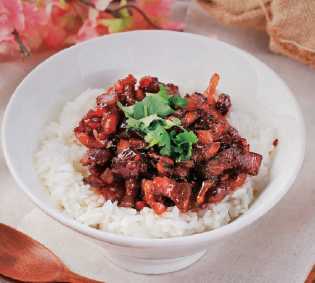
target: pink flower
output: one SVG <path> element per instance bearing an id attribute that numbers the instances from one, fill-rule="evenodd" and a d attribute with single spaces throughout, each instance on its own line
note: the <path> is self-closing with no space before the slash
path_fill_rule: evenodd
<path id="1" fill-rule="evenodd" d="M 47 15 L 44 9 L 38 7 L 33 3 L 27 2 L 23 2 L 23 10 L 25 17 L 25 25 L 24 29 L 21 34 L 22 39 L 26 42 L 29 48 L 33 50 L 39 49 L 42 43 L 42 36 L 44 32 L 45 27 L 49 20 Z"/>
<path id="2" fill-rule="evenodd" d="M 6 36 L 10 34 L 15 30 L 20 31 L 24 29 L 24 19 L 23 8 L 22 4 L 20 0 L 0 0 L 0 40 L 1 42 L 1 38 Z"/>
<path id="3" fill-rule="evenodd" d="M 75 43 L 74 36 L 78 31 L 82 25 L 82 21 L 80 17 L 77 13 L 77 9 L 73 9 L 75 7 L 68 4 L 61 5 L 59 1 L 55 1 L 50 4 L 49 9 L 47 9 L 48 17 L 48 21 L 44 28 L 43 35 L 43 41 L 46 47 L 53 49 L 59 49 L 69 45 Z"/>
<path id="4" fill-rule="evenodd" d="M 84 5 L 83 1 L 47 0 L 0 0 L 0 58 L 17 56 L 19 49 L 23 54 L 28 54 L 28 51 L 37 51 L 45 48 L 50 49 L 60 49 L 75 43 L 105 34 L 119 32 L 127 30 L 160 28 L 178 30 L 182 30 L 182 24 L 168 21 L 171 13 L 171 6 L 174 0 L 136 0 L 131 4 L 138 7 L 140 11 L 135 8 L 130 14 L 128 9 L 121 9 L 118 13 L 114 14 L 106 10 L 111 0 L 89 0 L 95 6 Z M 128 5 L 127 0 L 121 0 L 120 6 Z M 143 13 L 150 19 L 146 20 Z"/>
<path id="5" fill-rule="evenodd" d="M 4 60 L 7 59 L 12 58 L 18 55 L 19 51 L 19 47 L 17 43 L 12 35 L 9 36 L 1 38 L 0 43 L 0 60 Z"/>
<path id="6" fill-rule="evenodd" d="M 84 22 L 77 34 L 76 41 L 77 42 L 79 42 L 87 40 L 96 37 L 100 35 L 107 34 L 109 33 L 109 29 L 107 25 L 103 24 L 103 20 L 107 20 L 112 18 L 112 16 L 111 16 L 105 12 L 101 12 L 95 9 L 91 8 L 89 10 L 88 17 Z"/>
<path id="7" fill-rule="evenodd" d="M 170 21 L 171 10 L 174 0 L 136 0 L 136 4 L 150 19 L 156 26 L 163 29 L 167 29 L 181 31 L 183 30 L 183 23 L 179 22 L 174 22 Z M 143 17 L 143 16 L 136 12 L 134 12 L 133 17 L 133 24 L 131 29 L 151 29 L 155 28 L 153 25 L 148 23 Z"/>
<path id="8" fill-rule="evenodd" d="M 91 1 L 94 5 L 96 9 L 100 11 L 104 11 L 108 6 L 111 1 L 112 0 L 91 0 Z"/>
<path id="9" fill-rule="evenodd" d="M 63 47 L 66 39 L 67 35 L 66 31 L 55 25 L 51 23 L 49 23 L 45 28 L 43 37 L 43 41 L 48 48 L 53 49 L 57 49 Z"/>
<path id="10" fill-rule="evenodd" d="M 94 23 L 89 19 L 87 20 L 86 20 L 79 30 L 77 35 L 76 40 L 78 42 L 84 41 L 94 37 L 98 36 L 98 33 L 96 28 L 96 24 Z"/>
<path id="11" fill-rule="evenodd" d="M 174 1 L 175 0 L 137 0 L 136 3 L 139 8 L 143 9 L 148 16 L 152 18 L 159 18 L 164 17 L 164 18 L 169 16 L 171 11 L 171 7 Z"/>
<path id="12" fill-rule="evenodd" d="M 23 7 L 21 1 L 17 0 L 0 0 L 0 58 L 7 58 L 15 56 L 18 54 L 19 48 L 18 44 L 16 43 L 14 35 L 11 33 L 14 31 L 20 31 L 24 29 L 24 20 Z"/>
<path id="13" fill-rule="evenodd" d="M 164 29 L 178 31 L 183 31 L 184 27 L 184 23 L 180 22 L 166 22 L 159 25 Z"/>

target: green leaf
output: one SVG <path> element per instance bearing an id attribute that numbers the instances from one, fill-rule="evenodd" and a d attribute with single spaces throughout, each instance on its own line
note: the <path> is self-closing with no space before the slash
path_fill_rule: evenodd
<path id="1" fill-rule="evenodd" d="M 141 130 L 141 131 L 145 132 L 147 128 L 149 128 L 153 121 L 162 121 L 163 123 L 163 119 L 162 119 L 155 114 L 148 116 L 138 120 L 130 117 L 127 121 L 128 121 L 128 128 L 133 128 L 137 130 Z"/>
<path id="2" fill-rule="evenodd" d="M 147 95 L 142 101 L 138 102 L 133 105 L 129 106 L 124 106 L 120 103 L 118 103 L 118 107 L 124 112 L 127 117 L 131 117 L 135 119 L 141 119 L 147 116 L 155 114 L 161 117 L 163 117 L 167 116 L 171 114 L 175 111 L 169 104 L 169 101 L 167 96 L 166 98 L 164 93 L 163 95 L 164 90 L 162 89 L 159 93 Z"/>
<path id="3" fill-rule="evenodd" d="M 103 25 L 107 27 L 110 33 L 115 33 L 120 32 L 126 30 L 131 23 L 132 22 L 132 18 L 131 17 L 128 17 L 124 18 L 120 18 L 106 19 L 102 19 L 98 20 L 98 24 Z"/>
<path id="4" fill-rule="evenodd" d="M 174 117 L 171 119 L 165 119 L 164 122 L 165 126 L 164 127 L 165 129 L 169 129 L 175 126 L 179 127 L 181 126 L 181 122 L 178 118 Z"/>
<path id="5" fill-rule="evenodd" d="M 170 96 L 169 95 L 167 88 L 166 89 L 165 85 L 161 84 L 159 85 L 160 89 L 158 93 L 160 97 L 161 97 L 167 101 L 168 101 Z"/>
<path id="6" fill-rule="evenodd" d="M 128 121 L 128 128 L 132 128 L 137 130 L 141 130 L 142 126 L 142 125 L 141 121 L 130 117 L 127 121 Z"/>
<path id="7" fill-rule="evenodd" d="M 123 18 L 131 17 L 130 16 L 130 15 L 127 8 L 123 8 L 125 9 L 121 9 L 119 12 L 119 15 Z M 121 0 L 120 3 L 119 7 L 120 6 L 121 7 L 126 5 L 127 4 L 127 0 Z"/>
<path id="8" fill-rule="evenodd" d="M 143 118 L 147 116 L 147 107 L 144 102 L 140 102 L 135 104 L 134 103 L 133 111 L 133 115 L 132 115 L 135 119 L 139 119 Z"/>
<path id="9" fill-rule="evenodd" d="M 117 102 L 117 106 L 123 111 L 126 117 L 128 117 L 128 118 L 133 116 L 134 111 L 134 107 L 133 105 L 129 106 L 124 106 L 119 102 Z"/>
<path id="10" fill-rule="evenodd" d="M 161 117 L 164 117 L 169 115 L 173 113 L 174 111 L 175 110 L 171 108 L 167 100 L 162 96 L 158 93 L 157 94 L 153 94 L 148 96 L 143 100 L 144 102 L 147 106 L 148 111 L 148 115 L 155 114 L 156 114 Z"/>
<path id="11" fill-rule="evenodd" d="M 170 155 L 171 153 L 171 143 L 169 135 L 166 130 L 165 130 L 161 124 L 157 123 L 155 126 L 155 128 L 151 130 L 147 133 L 145 137 L 145 141 L 149 144 L 148 147 L 153 147 L 151 146 L 157 145 L 161 148 L 159 152 L 163 155 Z"/>
<path id="12" fill-rule="evenodd" d="M 187 103 L 186 99 L 179 96 L 170 96 L 165 86 L 161 84 L 159 93 L 149 94 L 142 100 L 130 106 L 124 106 L 119 102 L 117 103 L 118 107 L 122 110 L 127 118 L 127 124 L 128 128 L 132 128 L 142 133 L 149 147 L 157 146 L 161 155 L 171 156 L 178 161 L 188 160 L 192 154 L 192 145 L 197 142 L 197 137 L 192 131 L 188 131 L 183 128 L 179 119 L 175 117 L 169 117 L 164 119 L 175 111 L 174 107 L 184 107 Z M 182 130 L 179 133 L 171 129 L 176 126 Z"/>
<path id="13" fill-rule="evenodd" d="M 184 98 L 180 96 L 176 95 L 175 96 L 171 96 L 170 99 L 170 104 L 174 107 L 185 107 L 187 104 L 187 100 Z"/>
<path id="14" fill-rule="evenodd" d="M 152 115 L 142 118 L 140 121 L 143 123 L 144 127 L 149 127 L 153 121 L 163 121 L 163 119 L 162 119 L 155 114 L 152 114 Z"/>
<path id="15" fill-rule="evenodd" d="M 65 8 L 67 4 L 66 0 L 59 0 L 60 7 L 64 9 Z M 36 4 L 38 7 L 41 6 L 42 2 L 41 4 L 42 1 L 38 0 L 36 2 Z"/>
<path id="16" fill-rule="evenodd" d="M 171 148 L 170 143 L 167 147 L 166 145 L 160 149 L 160 154 L 164 156 L 170 156 L 171 154 Z"/>
<path id="17" fill-rule="evenodd" d="M 173 132 L 171 138 L 174 144 L 175 144 L 175 148 L 173 150 L 173 157 L 178 161 L 182 161 L 190 159 L 190 158 L 192 154 L 192 145 L 198 141 L 197 136 L 191 131 L 184 130 L 183 132 L 176 134 L 176 136 Z"/>
<path id="18" fill-rule="evenodd" d="M 189 143 L 193 144 L 197 142 L 198 140 L 197 136 L 191 131 L 186 131 L 185 129 L 185 131 L 178 134 L 177 134 L 175 139 L 176 141 L 176 143 L 180 144 L 185 143 Z"/>

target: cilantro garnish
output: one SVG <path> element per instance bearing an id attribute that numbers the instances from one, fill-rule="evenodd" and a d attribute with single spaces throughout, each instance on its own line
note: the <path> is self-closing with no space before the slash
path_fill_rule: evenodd
<path id="1" fill-rule="evenodd" d="M 179 158 L 180 161 L 190 159 L 190 158 L 192 154 L 192 145 L 198 141 L 197 136 L 191 131 L 186 131 L 186 130 L 182 132 L 177 134 L 173 132 L 173 134 L 171 131 L 171 139 L 174 145 L 175 143 L 176 145 L 177 146 L 173 148 L 173 150 Z"/>
<path id="2" fill-rule="evenodd" d="M 187 105 L 186 99 L 179 96 L 175 96 L 169 95 L 167 90 L 164 85 L 160 85 L 160 91 L 155 94 L 149 94 L 142 100 L 130 106 L 124 106 L 118 101 L 118 106 L 124 113 L 127 118 L 127 127 L 134 129 L 142 133 L 146 142 L 148 143 L 148 147 L 157 146 L 161 155 L 173 157 L 177 161 L 181 161 L 190 159 L 192 154 L 192 145 L 198 141 L 196 136 L 192 131 L 188 131 L 181 126 L 181 122 L 177 117 L 165 118 L 169 115 L 175 112 L 175 108 L 183 107 Z M 172 128 L 177 127 L 177 132 Z"/>

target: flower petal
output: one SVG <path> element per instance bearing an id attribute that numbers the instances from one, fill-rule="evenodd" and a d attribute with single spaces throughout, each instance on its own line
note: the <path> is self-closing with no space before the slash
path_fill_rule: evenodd
<path id="1" fill-rule="evenodd" d="M 19 32 L 23 30 L 24 28 L 24 20 L 25 20 L 23 12 L 23 6 L 21 1 L 19 0 L 1 0 L 0 3 L 0 27 L 1 25 L 0 33 L 0 37 L 12 33 L 15 29 Z"/>

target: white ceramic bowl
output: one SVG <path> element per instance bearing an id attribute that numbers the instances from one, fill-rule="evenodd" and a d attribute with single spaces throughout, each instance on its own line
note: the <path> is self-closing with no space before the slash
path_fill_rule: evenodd
<path id="1" fill-rule="evenodd" d="M 193 34 L 162 31 L 138 31 L 111 35 L 95 39 L 65 50 L 48 59 L 33 70 L 18 87 L 11 99 L 6 111 L 3 124 L 3 142 L 5 157 L 12 174 L 23 191 L 46 213 L 63 224 L 94 240 L 105 247 L 112 261 L 122 267 L 139 273 L 161 273 L 179 270 L 191 264 L 200 258 L 210 246 L 220 239 L 239 230 L 255 221 L 275 205 L 288 190 L 296 177 L 301 166 L 304 154 L 305 143 L 303 119 L 296 101 L 282 80 L 269 68 L 247 53 L 222 42 Z M 38 142 L 41 129 L 58 113 L 62 104 L 88 88 L 105 87 L 128 73 L 141 75 L 150 74 L 157 76 L 163 81 L 172 81 L 188 90 L 203 90 L 206 86 L 212 72 L 218 72 L 221 76 L 220 90 L 232 95 L 233 105 L 238 105 L 240 109 L 253 111 L 262 118 L 272 118 L 273 124 L 277 129 L 280 142 L 271 170 L 271 175 L 269 184 L 247 212 L 231 223 L 215 230 L 189 236 L 164 239 L 145 239 L 122 236 L 100 231 L 85 226 L 65 216 L 53 206 L 49 196 L 40 184 L 33 167 L 32 158 Z"/>

